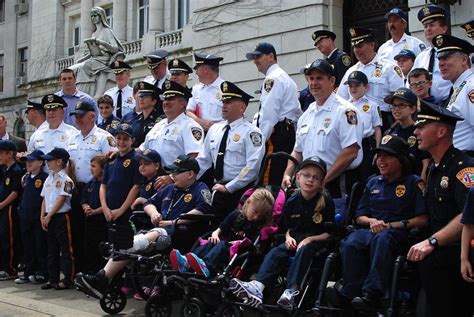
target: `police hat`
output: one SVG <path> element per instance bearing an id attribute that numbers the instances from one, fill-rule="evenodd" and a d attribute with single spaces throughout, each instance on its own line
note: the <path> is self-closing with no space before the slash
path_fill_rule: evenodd
<path id="1" fill-rule="evenodd" d="M 249 100 L 253 98 L 253 96 L 249 95 L 238 87 L 233 83 L 229 81 L 223 81 L 220 86 L 222 94 L 221 100 L 224 102 L 231 99 L 236 98 L 242 99 L 247 105 L 249 101 Z"/>
<path id="2" fill-rule="evenodd" d="M 135 156 L 137 159 L 141 159 L 145 160 L 149 162 L 156 163 L 160 163 L 161 165 L 161 157 L 159 153 L 154 150 L 148 149 L 147 149 L 143 152 L 136 152 Z"/>
<path id="3" fill-rule="evenodd" d="M 403 49 L 396 55 L 395 55 L 394 59 L 397 60 L 402 57 L 409 58 L 413 60 L 413 62 L 416 58 L 416 56 L 414 52 L 408 49 Z"/>
<path id="4" fill-rule="evenodd" d="M 407 21 L 407 16 L 405 12 L 399 8 L 394 8 L 389 11 L 389 12 L 384 15 L 385 19 L 388 20 L 388 17 L 392 15 L 394 15 L 398 16 L 402 19 L 406 21 Z"/>
<path id="5" fill-rule="evenodd" d="M 43 152 L 40 150 L 35 150 L 30 153 L 21 157 L 20 159 L 21 161 L 32 160 L 43 160 L 44 152 Z"/>
<path id="6" fill-rule="evenodd" d="M 132 69 L 132 67 L 126 63 L 122 61 L 116 61 L 112 63 L 111 62 L 110 67 L 115 74 L 118 74 Z"/>
<path id="7" fill-rule="evenodd" d="M 421 126 L 433 122 L 438 122 L 447 124 L 455 128 L 457 122 L 465 119 L 455 114 L 443 107 L 427 102 L 423 100 L 420 100 L 420 110 L 417 116 L 417 121 L 415 122 L 415 126 Z"/>
<path id="8" fill-rule="evenodd" d="M 169 53 L 165 50 L 159 49 L 144 55 L 145 60 L 146 59 L 148 66 L 149 69 L 153 69 L 159 66 L 165 60 Z"/>
<path id="9" fill-rule="evenodd" d="M 474 19 L 473 19 L 461 25 L 462 28 L 464 28 L 466 32 L 468 37 L 472 39 L 474 39 Z"/>
<path id="10" fill-rule="evenodd" d="M 120 133 L 124 134 L 132 138 L 134 137 L 134 130 L 133 130 L 131 125 L 127 123 L 119 123 L 113 132 L 114 137 L 115 136 Z"/>
<path id="11" fill-rule="evenodd" d="M 325 74 L 332 76 L 336 76 L 336 74 L 334 68 L 327 60 L 321 59 L 316 59 L 316 60 L 312 62 L 309 66 L 305 68 L 305 75 L 309 75 L 312 70 L 317 70 Z"/>
<path id="12" fill-rule="evenodd" d="M 26 112 L 27 111 L 31 109 L 40 110 L 44 110 L 43 105 L 40 103 L 34 102 L 30 100 L 27 100 Z"/>
<path id="13" fill-rule="evenodd" d="M 404 87 L 400 87 L 402 88 L 399 88 L 393 93 L 389 95 L 384 98 L 384 102 L 388 104 L 392 104 L 393 100 L 397 98 L 407 101 L 410 105 L 417 105 L 418 103 L 418 99 L 416 95 L 409 89 Z"/>
<path id="14" fill-rule="evenodd" d="M 277 56 L 276 51 L 274 47 L 271 43 L 266 42 L 262 42 L 257 44 L 253 51 L 247 53 L 246 56 L 247 59 L 251 59 L 257 56 L 264 54 L 268 54 L 273 53 L 275 57 Z"/>
<path id="15" fill-rule="evenodd" d="M 186 100 L 189 100 L 192 96 L 187 87 L 182 86 L 174 81 L 166 80 L 163 85 L 163 97 L 166 101 L 166 99 L 178 98 L 182 98 Z"/>
<path id="16" fill-rule="evenodd" d="M 348 77 L 347 81 L 343 83 L 346 85 L 350 83 L 354 83 L 359 84 L 361 83 L 365 85 L 368 84 L 368 79 L 366 75 L 363 72 L 359 71 L 353 71 Z"/>
<path id="17" fill-rule="evenodd" d="M 13 141 L 9 140 L 1 140 L 0 143 L 0 151 L 6 151 L 17 152 L 17 148 L 16 144 Z"/>
<path id="18" fill-rule="evenodd" d="M 65 149 L 61 148 L 55 148 L 47 154 L 42 156 L 42 159 L 48 161 L 50 160 L 61 159 L 65 161 L 69 160 L 70 155 L 69 154 Z"/>
<path id="19" fill-rule="evenodd" d="M 70 112 L 69 116 L 78 115 L 83 115 L 88 112 L 95 112 L 95 106 L 91 103 L 87 101 L 83 100 L 79 100 L 76 105 L 74 110 Z"/>
<path id="20" fill-rule="evenodd" d="M 403 139 L 400 137 L 392 135 L 385 135 L 382 139 L 380 144 L 375 150 L 377 153 L 381 151 L 394 155 L 398 157 L 402 156 L 407 157 L 409 156 L 410 151 L 408 143 Z"/>
<path id="21" fill-rule="evenodd" d="M 144 81 L 141 81 L 137 83 L 138 89 L 138 93 L 140 97 L 151 96 L 153 96 L 155 99 L 159 99 L 160 95 L 162 92 L 162 90 L 154 85 Z"/>
<path id="22" fill-rule="evenodd" d="M 183 72 L 189 74 L 193 73 L 193 71 L 190 66 L 180 59 L 174 59 L 168 62 L 168 69 L 172 75 L 174 73 L 179 73 Z"/>
<path id="23" fill-rule="evenodd" d="M 355 46 L 364 42 L 372 42 L 376 41 L 374 36 L 375 30 L 374 30 L 367 28 L 357 27 L 353 27 L 349 29 L 349 30 L 351 38 L 351 46 Z"/>
<path id="24" fill-rule="evenodd" d="M 323 173 L 323 177 L 327 176 L 326 175 L 327 170 L 327 166 L 325 162 L 318 158 L 319 157 L 314 156 L 306 159 L 302 162 L 299 168 L 299 170 L 303 169 L 305 167 L 310 165 L 318 167 Z"/>
<path id="25" fill-rule="evenodd" d="M 194 69 L 202 65 L 209 65 L 217 67 L 219 67 L 219 63 L 223 60 L 223 57 L 216 56 L 211 54 L 199 53 L 194 53 L 195 64 Z"/>
<path id="26" fill-rule="evenodd" d="M 179 155 L 172 164 L 164 167 L 164 170 L 169 174 L 180 173 L 188 171 L 192 171 L 196 174 L 198 174 L 200 170 L 200 169 L 199 165 L 196 159 L 190 156 L 186 155 Z"/>
<path id="27" fill-rule="evenodd" d="M 423 24 L 427 24 L 431 23 L 436 20 L 446 20 L 446 12 L 442 7 L 435 5 L 427 5 L 423 7 L 418 11 L 418 20 Z"/>
<path id="28" fill-rule="evenodd" d="M 468 42 L 464 40 L 450 35 L 444 34 L 440 34 L 435 36 L 432 40 L 433 45 L 437 48 L 438 56 L 437 54 L 438 59 L 445 57 L 455 52 L 460 52 L 464 53 L 468 55 L 474 51 L 474 47 Z"/>
<path id="29" fill-rule="evenodd" d="M 62 108 L 67 107 L 67 104 L 63 98 L 59 96 L 52 94 L 48 94 L 42 98 L 41 104 L 42 104 L 44 109 L 47 110 L 47 109 Z"/>
<path id="30" fill-rule="evenodd" d="M 336 34 L 328 30 L 318 30 L 314 32 L 313 31 L 312 38 L 314 42 L 314 46 L 316 46 L 319 41 L 325 38 L 330 38 L 334 41 L 336 38 Z"/>

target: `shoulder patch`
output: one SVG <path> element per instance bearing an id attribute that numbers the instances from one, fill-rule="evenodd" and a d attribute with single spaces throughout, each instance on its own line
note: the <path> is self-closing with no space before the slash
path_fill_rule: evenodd
<path id="1" fill-rule="evenodd" d="M 198 141 L 200 141 L 202 138 L 203 133 L 201 129 L 197 127 L 191 127 L 191 131 L 194 138 Z"/>
<path id="2" fill-rule="evenodd" d="M 202 189 L 201 191 L 201 195 L 202 195 L 204 199 L 207 204 L 212 205 L 212 196 L 211 192 L 207 189 Z"/>
<path id="3" fill-rule="evenodd" d="M 72 192 L 73 187 L 73 183 L 70 181 L 65 181 L 64 186 L 64 191 L 69 194 Z"/>
<path id="4" fill-rule="evenodd" d="M 474 167 L 468 167 L 461 170 L 456 174 L 456 177 L 465 187 L 469 188 L 474 186 Z"/>
<path id="5" fill-rule="evenodd" d="M 113 136 L 108 136 L 107 139 L 109 146 L 114 147 L 116 147 L 116 142 Z"/>
<path id="6" fill-rule="evenodd" d="M 468 94 L 470 102 L 473 104 L 474 104 L 474 88 L 470 90 Z"/>
<path id="7" fill-rule="evenodd" d="M 341 60 L 343 64 L 343 65 L 347 67 L 351 65 L 352 61 L 350 56 L 346 54 L 342 56 Z"/>
<path id="8" fill-rule="evenodd" d="M 407 140 L 408 145 L 411 147 L 413 147 L 416 143 L 416 137 L 412 135 L 413 136 L 410 136 Z"/>
<path id="9" fill-rule="evenodd" d="M 348 124 L 353 125 L 357 125 L 358 121 L 357 120 L 357 115 L 355 111 L 353 110 L 347 110 L 345 113 Z"/>
<path id="10" fill-rule="evenodd" d="M 262 144 L 262 136 L 260 132 L 251 132 L 250 134 L 250 138 L 254 146 L 261 146 Z"/>
<path id="11" fill-rule="evenodd" d="M 426 45 L 423 43 L 422 42 L 419 46 L 421 52 L 422 51 L 426 49 Z"/>
<path id="12" fill-rule="evenodd" d="M 274 80 L 272 79 L 266 79 L 264 82 L 264 90 L 268 93 L 270 92 L 274 84 Z"/>
<path id="13" fill-rule="evenodd" d="M 397 75 L 401 78 L 403 78 L 404 77 L 402 71 L 399 66 L 394 66 L 394 70 Z"/>

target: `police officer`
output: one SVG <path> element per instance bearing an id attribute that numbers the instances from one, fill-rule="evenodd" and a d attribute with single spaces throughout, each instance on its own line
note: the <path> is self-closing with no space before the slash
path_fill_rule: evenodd
<path id="1" fill-rule="evenodd" d="M 407 257 L 410 261 L 418 262 L 422 286 L 427 295 L 428 316 L 471 316 L 473 294 L 468 291 L 459 273 L 460 263 L 460 240 L 462 227 L 460 221 L 467 191 L 472 185 L 474 160 L 452 145 L 452 137 L 456 122 L 463 119 L 448 110 L 421 100 L 421 110 L 418 115 L 415 132 L 419 144 L 419 148 L 429 152 L 432 157 L 428 171 L 427 185 L 424 195 L 430 220 L 428 231 L 430 237 L 411 247 Z"/>
<path id="2" fill-rule="evenodd" d="M 448 35 L 438 35 L 433 38 L 433 44 L 437 49 L 437 55 L 442 78 L 451 82 L 453 86 L 452 93 L 447 105 L 447 109 L 465 119 L 457 123 L 453 138 L 454 147 L 466 152 L 472 157 L 474 157 L 474 141 L 471 134 L 474 130 L 474 75 L 470 67 L 469 54 L 474 52 L 474 47 L 467 41 Z"/>
<path id="3" fill-rule="evenodd" d="M 111 96 L 113 100 L 114 110 L 113 114 L 120 119 L 128 113 L 134 110 L 135 106 L 135 101 L 133 97 L 133 90 L 129 83 L 131 66 L 126 63 L 122 61 L 114 61 L 110 66 L 115 75 L 116 86 L 107 90 L 104 94 Z"/>
<path id="4" fill-rule="evenodd" d="M 201 125 L 204 131 L 208 131 L 212 124 L 222 121 L 222 106 L 220 86 L 223 80 L 219 75 L 219 63 L 224 59 L 215 55 L 200 53 L 194 53 L 195 64 L 194 68 L 198 77 L 199 83 L 195 84 L 192 89 L 192 97 L 189 101 L 187 107 L 187 114 L 193 119 Z"/>
<path id="5" fill-rule="evenodd" d="M 134 132 L 134 140 L 133 147 L 136 148 L 144 141 L 146 136 L 156 123 L 163 119 L 164 115 L 163 114 L 162 103 L 160 96 L 162 90 L 151 84 L 143 81 L 138 83 L 139 88 L 138 93 L 138 102 L 141 112 L 131 126 Z"/>
<path id="6" fill-rule="evenodd" d="M 253 61 L 259 72 L 266 76 L 262 84 L 259 110 L 257 115 L 256 124 L 262 132 L 266 155 L 281 151 L 290 153 L 294 145 L 295 139 L 295 124 L 302 113 L 298 100 L 298 93 L 296 84 L 289 76 L 277 63 L 277 55 L 273 45 L 266 42 L 258 43 L 254 50 L 246 54 L 246 58 Z M 267 170 L 268 176 L 264 179 L 264 183 L 277 185 L 281 184 L 283 174 L 286 164 L 285 160 L 273 160 Z"/>
<path id="7" fill-rule="evenodd" d="M 334 94 L 335 72 L 330 63 L 321 59 L 317 59 L 306 70 L 306 76 L 312 93 L 316 100 L 298 121 L 295 146 L 291 155 L 300 162 L 310 157 L 317 157 L 326 163 L 327 169 L 325 180 L 326 187 L 333 198 L 342 198 L 349 192 L 354 182 L 358 180 L 359 176 L 356 169 L 362 161 L 361 143 L 362 139 L 362 125 L 359 121 L 358 110 L 349 102 Z M 287 187 L 291 184 L 290 179 L 295 167 L 291 161 L 285 171 L 282 187 Z"/>
<path id="8" fill-rule="evenodd" d="M 437 59 L 437 48 L 432 44 L 432 40 L 436 35 L 443 34 L 447 34 L 448 28 L 446 18 L 446 13 L 444 9 L 435 5 L 427 5 L 418 10 L 418 19 L 423 25 L 426 42 L 430 45 L 417 56 L 414 63 L 413 68 L 426 68 L 432 75 L 432 84 L 431 93 L 439 104 L 448 102 L 450 89 L 452 85 L 450 81 L 442 78 Z"/>
<path id="9" fill-rule="evenodd" d="M 190 155 L 195 157 L 200 150 L 203 142 L 204 134 L 202 127 L 185 113 L 186 105 L 191 95 L 188 89 L 172 81 L 166 81 L 163 87 L 164 109 L 166 118 L 157 123 L 147 135 L 144 141 L 139 148 L 142 152 L 149 148 L 156 151 L 160 154 L 162 161 L 162 165 L 170 165 L 178 155 Z M 172 182 L 171 176 L 167 175 L 158 177 L 156 187 L 160 188 Z"/>
<path id="10" fill-rule="evenodd" d="M 144 55 L 144 57 L 147 63 L 147 66 L 151 73 L 151 75 L 145 77 L 144 81 L 153 85 L 160 90 L 164 82 L 169 76 L 169 72 L 167 68 L 167 60 L 168 52 L 165 50 L 159 49 Z"/>
<path id="11" fill-rule="evenodd" d="M 121 120 L 113 114 L 114 108 L 114 102 L 111 96 L 105 95 L 100 97 L 97 101 L 100 113 L 102 119 L 97 126 L 101 129 L 113 134 L 113 132 L 121 122 Z"/>
<path id="12" fill-rule="evenodd" d="M 393 61 L 402 49 L 411 50 L 416 56 L 427 47 L 422 41 L 415 37 L 411 36 L 405 33 L 408 25 L 408 19 L 406 13 L 399 8 L 392 8 L 385 16 L 387 23 L 387 28 L 391 36 L 391 38 L 379 47 L 378 54 L 381 58 Z"/>
<path id="13" fill-rule="evenodd" d="M 224 81 L 221 85 L 223 108 L 222 116 L 226 121 L 213 125 L 206 136 L 203 146 L 197 157 L 200 168 L 198 178 L 213 165 L 215 182 L 212 188 L 215 192 L 213 200 L 213 210 L 218 215 L 224 217 L 236 207 L 242 195 L 257 177 L 264 151 L 261 130 L 246 121 L 243 117 L 249 101 L 252 97 L 230 82 Z"/>
<path id="14" fill-rule="evenodd" d="M 169 80 L 177 82 L 179 84 L 184 87 L 187 87 L 187 82 L 189 78 L 189 74 L 190 74 L 194 73 L 190 66 L 186 64 L 182 59 L 176 59 L 176 58 L 168 62 L 168 69 L 171 75 L 169 79 Z M 191 93 L 191 89 L 188 88 L 190 91 Z"/>
<path id="15" fill-rule="evenodd" d="M 139 105 L 137 101 L 138 99 L 138 92 L 140 84 L 140 82 L 138 82 L 134 84 L 132 89 L 133 93 L 133 97 L 135 101 L 135 106 L 134 110 L 123 116 L 122 121 L 124 123 L 131 125 L 136 121 L 138 117 L 141 112 L 139 108 Z"/>
<path id="16" fill-rule="evenodd" d="M 327 56 L 326 60 L 334 67 L 336 74 L 336 81 L 335 88 L 339 87 L 341 81 L 344 75 L 352 63 L 351 57 L 346 53 L 338 49 L 335 45 L 334 41 L 336 38 L 336 34 L 330 31 L 326 30 L 319 30 L 312 33 L 312 38 L 314 42 L 314 46 L 324 55 Z"/>
<path id="17" fill-rule="evenodd" d="M 27 102 L 27 106 L 25 112 L 25 114 L 30 124 L 34 126 L 36 130 L 35 130 L 34 134 L 38 129 L 47 128 L 48 124 L 46 120 L 46 115 L 42 104 L 28 100 Z"/>
<path id="18" fill-rule="evenodd" d="M 348 77 L 352 72 L 357 70 L 362 72 L 367 76 L 369 84 L 369 89 L 366 95 L 375 100 L 380 107 L 382 118 L 382 131 L 384 131 L 394 122 L 388 105 L 383 100 L 384 97 L 404 85 L 403 74 L 400 68 L 391 61 L 380 58 L 375 49 L 376 42 L 373 30 L 364 28 L 351 28 L 350 31 L 352 47 L 358 62 L 347 71 L 343 79 L 343 82 L 347 81 Z M 350 98 L 348 87 L 342 87 L 337 91 L 337 95 L 347 100 L 351 99 Z"/>
<path id="19" fill-rule="evenodd" d="M 401 138 L 389 135 L 384 137 L 377 149 L 377 158 L 376 163 L 382 175 L 369 180 L 356 210 L 356 223 L 364 228 L 358 229 L 349 235 L 341 244 L 341 248 L 343 279 L 343 286 L 340 291 L 342 295 L 352 300 L 352 304 L 355 309 L 364 311 L 380 309 L 381 300 L 389 289 L 394 262 L 400 248 L 408 245 L 409 228 L 424 227 L 428 222 L 422 190 L 424 186 L 423 182 L 418 176 L 411 174 L 411 167 L 408 160 L 409 150 L 408 144 Z"/>

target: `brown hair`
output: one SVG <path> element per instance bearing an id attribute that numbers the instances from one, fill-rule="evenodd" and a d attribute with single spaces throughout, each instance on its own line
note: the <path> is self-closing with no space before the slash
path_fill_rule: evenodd
<path id="1" fill-rule="evenodd" d="M 102 169 L 104 169 L 108 161 L 107 157 L 103 155 L 95 155 L 90 161 L 90 163 L 96 162 Z"/>
<path id="2" fill-rule="evenodd" d="M 64 68 L 66 69 L 63 69 L 60 71 L 58 79 L 61 79 L 61 75 L 65 73 L 71 73 L 75 79 L 76 77 L 75 72 L 72 70 L 68 68 Z"/>
<path id="3" fill-rule="evenodd" d="M 242 208 L 243 211 L 246 210 L 249 203 L 252 202 L 252 203 L 260 216 L 262 221 L 266 224 L 270 224 L 272 220 L 272 213 L 275 200 L 271 192 L 263 188 L 258 188 L 248 197 L 244 204 Z"/>
<path id="4" fill-rule="evenodd" d="M 104 104 L 111 105 L 109 106 L 114 107 L 114 103 L 112 97 L 111 97 L 108 95 L 102 95 L 97 101 L 97 105 Z"/>

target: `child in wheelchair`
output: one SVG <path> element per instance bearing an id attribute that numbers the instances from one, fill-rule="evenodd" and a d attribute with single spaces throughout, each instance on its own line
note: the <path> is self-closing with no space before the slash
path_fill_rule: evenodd
<path id="1" fill-rule="evenodd" d="M 277 305 L 288 310 L 293 309 L 296 297 L 299 293 L 305 275 L 312 264 L 314 256 L 324 247 L 329 236 L 324 227 L 323 222 L 334 219 L 334 202 L 324 190 L 323 181 L 326 174 L 326 166 L 324 162 L 316 158 L 309 158 L 302 162 L 300 170 L 295 176 L 301 190 L 295 194 L 286 202 L 283 213 L 283 227 L 287 229 L 284 243 L 272 249 L 265 257 L 255 279 L 249 282 L 244 282 L 236 278 L 231 280 L 229 289 L 233 292 L 235 296 L 243 300 L 250 306 L 259 307 L 263 301 L 263 289 L 271 289 L 279 275 L 288 268 L 286 289 L 277 301 Z"/>

